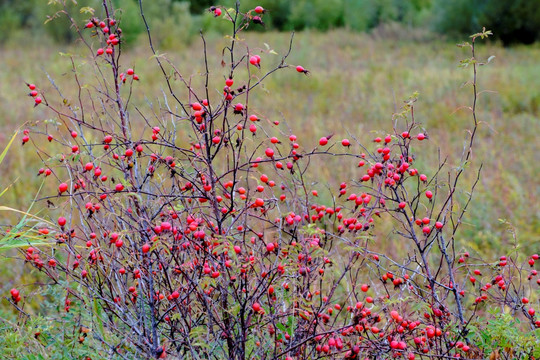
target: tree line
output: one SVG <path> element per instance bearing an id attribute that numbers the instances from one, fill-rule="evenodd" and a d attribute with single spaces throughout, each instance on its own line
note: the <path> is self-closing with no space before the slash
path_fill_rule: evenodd
<path id="1" fill-rule="evenodd" d="M 456 0 L 452 1 L 438 0 L 339 0 L 241 0 L 241 9 L 249 9 L 259 5 L 268 10 L 264 22 L 265 29 L 285 31 L 311 29 L 322 31 L 337 28 L 345 28 L 360 32 L 368 32 L 386 23 L 400 23 L 406 29 L 417 28 L 429 30 L 455 39 L 484 26 L 493 30 L 495 36 L 505 45 L 536 42 L 540 35 L 540 0 L 520 0 L 510 1 L 488 0 Z M 40 0 L 0 0 L 0 30 L 3 35 L 0 42 L 17 41 L 30 35 L 39 38 L 44 35 L 60 42 L 69 41 L 75 34 L 66 24 L 67 20 L 60 16 L 54 21 L 48 21 L 65 6 L 69 9 L 89 7 L 99 9 L 100 0 L 82 0 L 75 3 L 69 0 L 44 1 Z M 162 46 L 180 42 L 186 43 L 201 30 L 223 32 L 229 24 L 212 21 L 213 13 L 203 11 L 214 5 L 234 6 L 236 0 L 154 0 L 145 2 L 146 13 Z M 112 0 L 115 5 L 122 8 L 122 13 L 118 15 L 130 35 L 126 40 L 133 43 L 144 30 L 139 20 L 138 0 Z M 76 11 L 76 17 L 82 21 L 90 17 L 88 11 Z"/>

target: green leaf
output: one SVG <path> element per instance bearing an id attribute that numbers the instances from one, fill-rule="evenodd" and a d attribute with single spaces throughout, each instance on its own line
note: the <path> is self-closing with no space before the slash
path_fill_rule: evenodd
<path id="1" fill-rule="evenodd" d="M 282 332 L 287 333 L 288 333 L 287 328 L 281 323 L 276 323 L 276 327 L 282 331 Z"/>
<path id="2" fill-rule="evenodd" d="M 102 338 L 104 338 L 105 333 L 103 323 L 100 317 L 101 310 L 98 301 L 94 297 L 93 304 L 93 310 L 94 314 L 99 333 Z"/>
<path id="3" fill-rule="evenodd" d="M 80 13 L 83 14 L 83 13 L 85 14 L 89 14 L 94 15 L 95 11 L 96 10 L 90 7 L 83 7 L 80 9 Z"/>
<path id="4" fill-rule="evenodd" d="M 289 316 L 287 320 L 288 332 L 290 336 L 292 336 L 294 328 L 295 318 L 293 316 Z"/>

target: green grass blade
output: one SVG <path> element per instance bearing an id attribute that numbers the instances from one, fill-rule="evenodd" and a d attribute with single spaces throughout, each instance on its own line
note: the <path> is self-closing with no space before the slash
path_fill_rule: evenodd
<path id="1" fill-rule="evenodd" d="M 17 135 L 17 132 L 15 132 L 15 133 L 12 137 L 8 143 L 6 147 L 0 155 L 0 164 L 2 163 L 8 151 L 11 146 Z"/>

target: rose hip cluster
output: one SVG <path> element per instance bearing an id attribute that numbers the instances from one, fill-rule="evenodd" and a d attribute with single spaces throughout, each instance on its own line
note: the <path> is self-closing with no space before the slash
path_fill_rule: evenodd
<path id="1" fill-rule="evenodd" d="M 139 79 L 132 68 L 121 72 L 121 32 L 118 21 L 91 19 L 86 26 L 104 47 L 91 56 L 94 72 L 104 77 L 84 88 L 95 89 L 90 98 L 79 98 L 80 109 L 68 108 L 61 102 L 45 102 L 48 112 L 59 121 L 55 128 L 24 130 L 22 142 L 27 144 L 31 130 L 44 165 L 38 172 L 53 191 L 44 199 L 56 205 L 43 222 L 36 224 L 39 238 L 50 242 L 51 247 L 29 247 L 24 251 L 27 262 L 55 280 L 63 277 L 71 285 L 64 300 L 65 311 L 86 311 L 95 300 L 109 317 L 107 330 L 121 337 L 123 349 L 155 358 L 174 357 L 284 359 L 333 358 L 403 358 L 407 359 L 466 358 L 474 346 L 466 330 L 486 313 L 485 306 L 509 306 L 532 326 L 539 326 L 532 303 L 538 296 L 524 296 L 532 288 L 536 270 L 524 272 L 513 256 L 504 256 L 493 264 L 456 249 L 456 233 L 467 206 L 454 197 L 459 184 L 459 175 L 449 181 L 438 175 L 444 164 L 418 166 L 430 138 L 414 117 L 410 100 L 390 130 L 367 145 L 344 138 L 336 142 L 334 134 L 315 139 L 296 135 L 279 121 L 261 114 L 249 94 L 277 70 L 289 70 L 307 82 L 308 69 L 287 64 L 290 48 L 274 68 L 237 36 L 251 23 L 260 24 L 266 10 L 259 6 L 244 13 L 221 7 L 209 8 L 214 15 L 231 21 L 232 34 L 222 52 L 229 55 L 226 63 L 219 55 L 215 72 L 206 71 L 201 85 L 186 79 L 170 61 L 159 61 L 165 82 L 171 93 L 158 108 L 130 104 L 133 81 Z M 334 158 L 345 159 L 354 173 L 351 179 L 337 173 L 327 187 L 319 182 L 317 168 Z M 389 228 L 396 241 L 395 250 L 387 253 L 381 243 Z M 528 288 L 511 286 L 528 275 Z M 22 299 L 15 288 L 10 295 L 16 304 Z M 204 61 L 215 64 L 205 47 Z M 103 2 L 105 13 L 113 13 L 108 2 Z M 539 255 L 532 255 L 528 260 L 532 268 Z M 37 102 L 36 86 L 28 85 Z M 240 56 L 234 46 L 245 45 Z M 185 91 L 173 91 L 180 85 Z"/>

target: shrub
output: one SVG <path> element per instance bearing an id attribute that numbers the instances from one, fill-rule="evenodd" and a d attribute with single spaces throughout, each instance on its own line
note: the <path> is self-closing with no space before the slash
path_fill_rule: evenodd
<path id="1" fill-rule="evenodd" d="M 250 95 L 277 71 L 286 71 L 309 82 L 309 69 L 286 63 L 294 43 L 274 63 L 271 56 L 277 52 L 268 46 L 252 47 L 241 39 L 241 32 L 265 19 L 264 9 L 210 7 L 215 16 L 228 19 L 232 31 L 220 55 L 213 57 L 202 36 L 201 69 L 187 74 L 150 45 L 162 73 L 166 95 L 143 106 L 131 104 L 132 93 L 142 91 L 145 79 L 120 56 L 125 34 L 110 3 L 103 2 L 103 15 L 77 24 L 90 53 L 83 61 L 70 56 L 79 93 L 64 95 L 58 87 L 53 94 L 42 86 L 28 85 L 35 106 L 44 107 L 52 118 L 23 132 L 23 144 L 32 144 L 44 163 L 40 176 L 58 184 L 58 192 L 42 198 L 50 207 L 46 216 L 31 219 L 23 238 L 39 238 L 51 246 L 29 246 L 21 252 L 28 264 L 40 270 L 66 294 L 61 298 L 63 311 L 83 314 L 81 322 L 95 340 L 113 356 L 124 358 L 158 358 L 173 357 L 229 359 L 394 358 L 482 357 L 512 347 L 512 356 L 524 359 L 538 353 L 538 346 L 510 334 L 500 345 L 501 335 L 484 323 L 494 320 L 485 308 L 498 307 L 520 320 L 519 330 L 531 333 L 539 325 L 532 302 L 538 302 L 535 265 L 538 256 L 509 251 L 497 260 L 475 258 L 454 246 L 477 182 L 465 189 L 460 178 L 473 166 L 473 149 L 477 132 L 476 103 L 478 92 L 477 74 L 482 63 L 475 53 L 475 43 L 492 34 L 485 29 L 460 46 L 473 52 L 461 65 L 472 71 L 471 125 L 460 163 L 452 167 L 444 160 L 417 170 L 416 159 L 422 157 L 422 143 L 430 139 L 427 131 L 415 119 L 417 94 L 413 94 L 393 117 L 386 136 L 374 138 L 372 144 L 359 144 L 352 133 L 347 140 L 332 133 L 319 139 L 307 139 L 281 122 L 259 113 Z M 344 165 L 358 167 L 358 178 L 343 180 L 338 190 L 318 183 L 318 174 L 331 159 L 341 159 Z M 391 238 L 401 246 L 393 255 L 379 252 L 373 228 L 391 223 Z M 20 309 L 27 295 L 15 288 L 9 296 L 13 305 Z M 8 236 L 21 237 L 16 228 Z M 492 337 L 478 337 L 485 329 Z"/>

